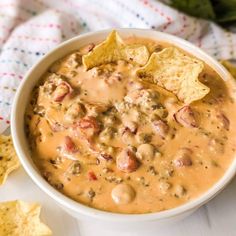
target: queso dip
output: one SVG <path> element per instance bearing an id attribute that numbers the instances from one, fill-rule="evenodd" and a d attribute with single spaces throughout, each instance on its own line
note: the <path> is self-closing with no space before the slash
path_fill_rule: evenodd
<path id="1" fill-rule="evenodd" d="M 159 84 L 150 82 L 145 74 L 137 76 L 137 70 L 145 65 L 141 59 L 136 65 L 132 57 L 123 59 L 118 57 L 102 64 L 85 68 L 83 56 L 91 54 L 96 48 L 94 44 L 89 44 L 54 63 L 42 77 L 39 83 L 33 90 L 30 102 L 25 114 L 26 132 L 29 141 L 33 159 L 45 179 L 60 192 L 81 203 L 101 210 L 120 213 L 144 213 L 157 212 L 176 207 L 198 197 L 215 184 L 222 176 L 235 157 L 236 124 L 235 83 L 230 79 L 224 82 L 215 71 L 203 62 L 204 67 L 198 77 L 203 86 L 209 88 L 209 93 L 200 99 L 189 103 L 182 102 L 176 93 Z M 163 42 L 134 37 L 123 40 L 133 51 L 134 45 L 144 45 L 149 56 L 153 53 L 159 53 L 172 46 Z M 165 67 L 165 57 L 162 62 Z M 188 54 L 180 50 L 183 55 Z M 185 74 L 192 72 L 186 70 Z M 171 65 L 168 71 L 172 70 Z"/>

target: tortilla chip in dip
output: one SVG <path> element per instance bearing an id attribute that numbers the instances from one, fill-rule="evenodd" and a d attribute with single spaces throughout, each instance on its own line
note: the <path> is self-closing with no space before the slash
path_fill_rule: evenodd
<path id="1" fill-rule="evenodd" d="M 146 46 L 137 44 L 135 45 L 126 45 L 120 37 L 116 31 L 112 31 L 109 35 L 105 41 L 99 44 L 90 52 L 88 54 L 83 56 L 83 64 L 86 69 L 87 70 L 100 65 L 121 60 L 129 61 L 131 63 L 141 65 L 145 65 L 148 60 L 149 56 L 149 52 Z"/>
<path id="2" fill-rule="evenodd" d="M 177 96 L 179 100 L 187 104 L 202 99 L 205 95 L 209 93 L 210 89 L 199 81 L 198 78 L 204 67 L 203 62 L 195 58 L 189 56 L 174 47 L 168 47 L 159 52 L 152 54 L 148 62 L 145 66 L 141 68 L 136 71 L 137 75 L 144 80 L 154 83 L 172 92 Z"/>
<path id="3" fill-rule="evenodd" d="M 21 201 L 18 200 L 14 201 L 0 203 L 0 235 L 9 236 L 47 236 L 52 235 L 51 230 L 44 224 L 40 221 L 39 216 L 42 207 L 35 203 L 28 203 Z"/>
<path id="4" fill-rule="evenodd" d="M 0 135 L 0 185 L 5 183 L 3 182 L 5 182 L 8 175 L 14 170 L 18 168 L 20 164 L 17 156 L 15 152 L 11 137 L 11 136 Z"/>

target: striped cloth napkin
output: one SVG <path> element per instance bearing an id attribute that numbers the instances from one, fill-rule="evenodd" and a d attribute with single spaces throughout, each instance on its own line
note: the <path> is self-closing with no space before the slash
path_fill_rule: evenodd
<path id="1" fill-rule="evenodd" d="M 215 24 L 211 22 L 194 18 L 179 12 L 156 0 L 111 0 L 107 1 L 95 0 L 6 0 L 1 0 L 0 3 L 0 133 L 9 127 L 10 123 L 10 118 L 11 106 L 18 87 L 28 69 L 50 50 L 63 41 L 77 35 L 90 31 L 94 31 L 107 28 L 120 27 L 124 27 L 147 28 L 166 32 L 181 37 L 195 44 L 217 59 L 236 59 L 236 34 L 226 31 Z"/>

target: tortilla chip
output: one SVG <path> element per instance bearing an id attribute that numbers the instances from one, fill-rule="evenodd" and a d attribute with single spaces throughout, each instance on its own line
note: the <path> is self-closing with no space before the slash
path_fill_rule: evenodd
<path id="1" fill-rule="evenodd" d="M 17 169 L 20 165 L 18 158 L 15 152 L 15 150 L 12 141 L 11 136 L 8 136 L 0 135 L 0 185 L 5 183 L 7 177 L 13 170 Z"/>
<path id="2" fill-rule="evenodd" d="M 14 201 L 0 203 L 0 235 L 9 236 L 47 236 L 52 235 L 51 231 L 46 225 L 41 222 L 39 217 L 41 209 L 40 205 L 33 203 L 28 203 L 21 201 L 18 200 Z"/>
<path id="3" fill-rule="evenodd" d="M 109 35 L 106 40 L 96 46 L 92 51 L 82 57 L 83 64 L 86 69 L 87 70 L 100 65 L 120 60 L 124 60 L 129 62 L 133 64 L 144 65 L 145 65 L 148 60 L 149 56 L 149 52 L 146 46 L 142 45 L 126 45 L 116 31 L 112 31 Z"/>
<path id="4" fill-rule="evenodd" d="M 147 64 L 143 67 L 137 70 L 136 73 L 142 79 L 156 84 L 174 93 L 178 98 L 180 100 L 187 104 L 188 104 L 194 101 L 202 99 L 205 95 L 209 93 L 210 89 L 199 81 L 198 77 L 204 67 L 203 62 L 190 56 L 186 55 L 178 49 L 173 47 L 169 47 L 162 50 L 162 51 L 152 54 Z"/>
<path id="5" fill-rule="evenodd" d="M 230 72 L 232 76 L 236 79 L 236 66 L 229 61 L 225 60 L 220 62 L 222 63 L 221 64 Z"/>

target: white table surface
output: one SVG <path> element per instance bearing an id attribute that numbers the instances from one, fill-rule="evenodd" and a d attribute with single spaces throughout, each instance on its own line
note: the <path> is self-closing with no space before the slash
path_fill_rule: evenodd
<path id="1" fill-rule="evenodd" d="M 236 177 L 226 189 L 210 202 L 204 206 L 191 216 L 184 220 L 170 226 L 151 228 L 147 230 L 139 230 L 139 232 L 135 232 L 135 229 L 130 229 L 130 232 L 116 232 L 95 226 L 93 222 L 87 223 L 79 222 L 65 212 L 57 205 L 44 193 L 35 185 L 22 168 L 21 168 L 10 175 L 5 185 L 0 186 L 0 201 L 6 201 L 16 199 L 39 202 L 43 206 L 42 215 L 43 221 L 49 225 L 55 236 L 121 236 L 172 236 L 236 236 Z"/>

